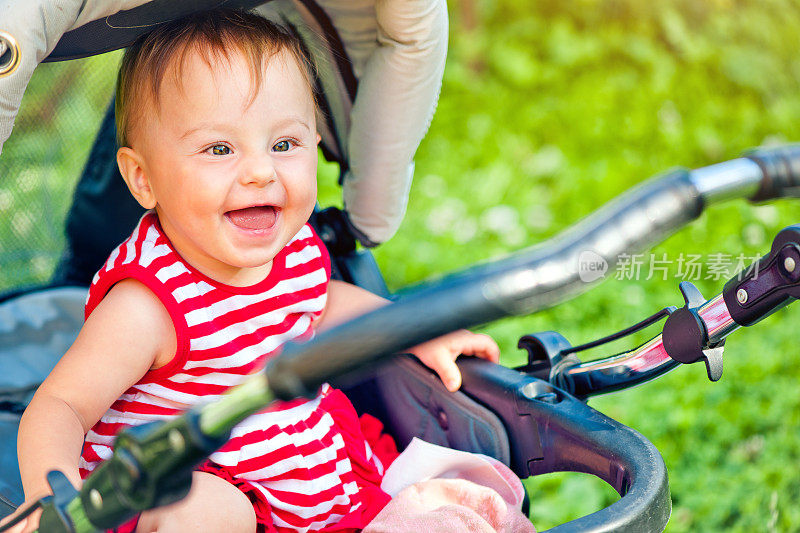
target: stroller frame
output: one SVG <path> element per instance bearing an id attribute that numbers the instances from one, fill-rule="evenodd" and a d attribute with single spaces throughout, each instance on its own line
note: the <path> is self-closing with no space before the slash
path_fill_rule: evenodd
<path id="1" fill-rule="evenodd" d="M 573 471 L 593 474 L 610 484 L 623 497 L 607 508 L 555 528 L 550 531 L 651 531 L 663 529 L 671 512 L 667 472 L 659 452 L 642 435 L 591 408 L 564 387 L 553 385 L 558 360 L 541 361 L 545 371 L 513 370 L 470 358 L 459 362 L 464 382 L 460 392 L 450 395 L 435 376 L 409 358 L 400 358 L 354 380 L 342 377 L 339 384 L 353 400 L 359 410 L 377 415 L 402 447 L 414 436 L 457 449 L 486 453 L 508 464 L 520 478 L 555 471 Z M 426 302 L 434 306 L 427 318 L 438 317 L 432 327 L 415 333 L 420 340 L 459 327 L 485 322 L 512 313 L 530 312 L 552 305 L 576 290 L 566 281 L 549 294 L 536 290 L 523 293 L 506 283 L 494 285 L 495 299 L 485 298 L 486 281 L 519 274 L 519 267 L 554 259 L 545 252 L 562 252 L 577 242 L 595 239 L 615 226 L 631 228 L 630 219 L 643 215 L 642 202 L 679 198 L 678 203 L 645 231 L 617 244 L 639 248 L 660 238 L 699 215 L 709 202 L 736 194 L 750 196 L 758 188 L 760 199 L 789 195 L 798 185 L 798 150 L 773 157 L 750 158 L 758 165 L 737 163 L 737 173 L 729 167 L 691 174 L 681 171 L 639 189 L 614 206 L 597 214 L 551 244 L 489 267 L 454 276 L 434 286 L 424 287 L 400 303 L 410 306 Z M 315 213 L 314 224 L 331 252 L 336 276 L 382 294 L 389 294 L 371 254 L 356 249 L 355 237 L 346 219 L 334 209 Z M 73 278 L 76 255 L 66 257 L 51 287 L 4 295 L 3 308 L 36 309 L 37 299 L 64 303 L 57 320 L 73 316 L 82 291 L 58 286 L 87 285 Z M 347 168 L 341 149 L 348 102 L 354 97 L 355 79 L 346 73 L 336 80 L 321 81 L 320 91 L 326 95 L 329 137 L 335 141 L 324 145 L 325 154 Z M 351 352 L 365 352 L 374 347 L 380 356 L 395 352 L 395 347 L 369 345 L 363 334 L 378 330 L 375 324 L 402 325 L 394 340 L 404 346 L 413 344 L 409 336 L 415 322 L 397 322 L 398 315 L 368 317 L 330 333 L 351 339 Z M 93 175 L 114 184 L 115 167 L 107 154 L 113 134 L 113 115 L 107 114 L 83 177 Z M 15 433 L 21 411 L 36 384 L 36 375 L 28 384 L 4 393 L 9 408 L 0 415 L 0 433 L 6 443 Z M 13 473 L 0 480 L 0 516 L 10 513 L 22 497 Z M 75 209 L 92 204 L 78 194 L 70 220 L 80 215 Z M 98 52 L 93 51 L 51 56 L 54 61 Z M 82 42 L 78 34 L 64 38 L 63 44 Z M 332 56 L 342 66 L 343 51 L 337 49 Z M 344 86 L 346 97 L 327 98 Z M 4 450 L 0 461 L 16 466 Z M 302 4 L 313 12 L 313 1 L 302 0 Z M 97 216 L 113 221 L 108 212 Z M 242 7 L 261 3 L 241 1 Z M 305 350 L 312 353 L 318 343 Z"/>

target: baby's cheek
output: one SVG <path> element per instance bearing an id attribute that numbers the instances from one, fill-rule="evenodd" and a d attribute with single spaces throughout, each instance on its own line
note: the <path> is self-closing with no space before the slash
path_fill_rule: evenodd
<path id="1" fill-rule="evenodd" d="M 317 194 L 316 177 L 312 182 L 300 184 L 297 192 L 296 190 L 297 205 L 303 207 L 310 214 L 317 200 Z"/>

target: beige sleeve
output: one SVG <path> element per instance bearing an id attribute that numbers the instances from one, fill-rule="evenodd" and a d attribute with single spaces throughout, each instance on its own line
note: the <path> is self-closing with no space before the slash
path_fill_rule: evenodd
<path id="1" fill-rule="evenodd" d="M 413 157 L 430 124 L 437 102 L 443 74 L 447 49 L 448 24 L 446 0 L 317 0 L 328 14 L 341 37 L 360 84 L 351 115 L 351 126 L 347 146 L 350 169 L 344 178 L 344 204 L 355 227 L 372 243 L 384 242 L 396 232 L 405 214 L 414 167 Z"/>

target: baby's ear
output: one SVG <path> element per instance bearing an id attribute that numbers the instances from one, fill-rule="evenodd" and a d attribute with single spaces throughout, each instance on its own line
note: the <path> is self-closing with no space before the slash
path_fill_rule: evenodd
<path id="1" fill-rule="evenodd" d="M 117 153 L 117 162 L 120 172 L 130 191 L 139 204 L 146 209 L 151 209 L 155 207 L 156 203 L 156 199 L 151 187 L 140 155 L 130 147 L 120 147 Z"/>

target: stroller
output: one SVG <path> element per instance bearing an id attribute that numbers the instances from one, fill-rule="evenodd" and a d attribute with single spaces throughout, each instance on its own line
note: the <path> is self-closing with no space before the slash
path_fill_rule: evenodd
<path id="1" fill-rule="evenodd" d="M 275 395 L 294 396 L 297 379 L 307 387 L 337 376 L 358 408 L 379 417 L 402 447 L 414 436 L 453 448 L 487 454 L 509 465 L 520 478 L 556 471 L 588 472 L 608 482 L 622 497 L 608 508 L 555 528 L 551 531 L 652 531 L 664 529 L 671 509 L 666 469 L 658 451 L 643 436 L 585 405 L 584 398 L 651 380 L 681 363 L 704 360 L 711 379 L 719 379 L 722 340 L 737 327 L 731 318 L 742 280 L 726 289 L 724 295 L 707 301 L 689 287 L 684 285 L 685 308 L 666 312 L 676 347 L 663 342 L 604 360 L 581 364 L 574 354 L 583 347 L 572 347 L 555 332 L 522 337 L 519 344 L 529 352 L 528 365 L 512 370 L 478 360 L 462 360 L 463 386 L 459 393 L 449 395 L 435 377 L 408 358 L 401 358 L 356 379 L 346 377 L 350 369 L 448 331 L 550 306 L 586 287 L 575 268 L 553 268 L 578 264 L 575 249 L 597 249 L 600 259 L 613 264 L 620 253 L 649 245 L 696 217 L 709 203 L 736 195 L 764 199 L 797 193 L 800 150 L 792 148 L 754 153 L 747 158 L 690 172 L 676 171 L 636 189 L 549 243 L 500 262 L 456 275 L 403 296 L 396 304 L 339 328 L 305 346 L 288 350 L 280 364 L 270 366 L 269 381 Z M 107 187 L 122 180 L 104 179 L 115 165 L 108 155 L 113 142 L 113 120 L 108 116 L 99 134 L 85 175 L 78 187 L 70 222 L 79 225 L 86 210 L 102 221 L 106 243 L 90 243 L 91 253 L 73 248 L 49 286 L 18 290 L 4 295 L 3 374 L 11 380 L 4 388 L 4 410 L 0 428 L 2 477 L 0 485 L 0 515 L 9 514 L 22 500 L 13 445 L 20 413 L 38 383 L 64 351 L 80 328 L 87 281 L 112 246 L 123 238 L 137 214 L 132 208 L 123 222 L 125 207 L 108 201 L 116 192 Z M 336 209 L 316 212 L 313 222 L 332 253 L 335 276 L 384 295 L 389 293 L 369 252 L 357 249 L 352 224 Z M 756 315 L 737 314 L 736 324 L 748 325 L 796 295 L 795 278 L 764 291 Z M 318 83 L 331 118 L 354 93 L 337 92 L 345 83 Z M 330 119 L 326 154 L 344 166 L 347 162 L 335 142 L 346 135 L 346 120 Z M 783 266 L 798 241 L 795 228 L 779 234 L 769 258 L 780 257 Z M 313 16 L 319 28 L 331 28 L 323 11 L 306 1 L 284 6 L 298 6 L 296 13 Z M 302 32 L 312 21 L 294 26 L 310 50 L 319 50 L 321 32 Z M 333 54 L 342 79 L 354 83 L 355 77 L 347 72 L 341 48 Z M 683 333 L 693 321 L 702 323 L 700 340 Z M 318 354 L 343 354 L 323 367 Z M 85 42 L 86 35 L 73 34 L 63 42 Z M 729 307 L 728 319 L 719 316 L 721 301 Z M 94 53 L 121 45 L 101 43 Z M 324 49 L 335 49 L 335 38 L 328 38 Z"/>

